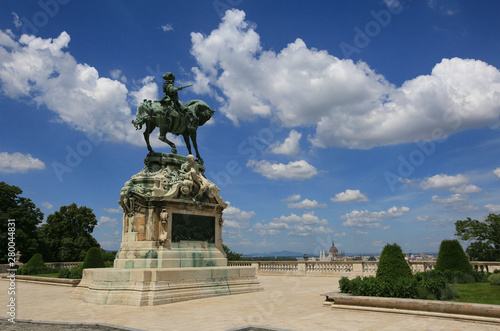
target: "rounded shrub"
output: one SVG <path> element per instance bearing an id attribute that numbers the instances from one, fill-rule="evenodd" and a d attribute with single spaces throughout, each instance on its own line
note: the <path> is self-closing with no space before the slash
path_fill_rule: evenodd
<path id="1" fill-rule="evenodd" d="M 58 274 L 58 278 L 70 278 L 71 273 L 70 269 L 64 268 L 63 268 L 59 270 Z"/>
<path id="2" fill-rule="evenodd" d="M 101 255 L 101 250 L 97 247 L 92 247 L 87 251 L 83 264 L 83 269 L 90 268 L 104 268 L 105 266 L 104 262 Z"/>
<path id="3" fill-rule="evenodd" d="M 462 247 L 456 238 L 455 240 L 444 240 L 441 242 L 435 269 L 443 272 L 447 270 L 458 271 L 464 273 L 472 273 L 473 269 Z"/>
<path id="4" fill-rule="evenodd" d="M 82 278 L 83 270 L 83 263 L 79 263 L 78 265 L 72 268 L 71 267 L 69 278 L 72 279 L 80 279 Z"/>
<path id="5" fill-rule="evenodd" d="M 45 268 L 46 266 L 44 262 L 43 258 L 41 254 L 38 253 L 34 255 L 31 258 L 24 267 L 25 268 Z"/>
<path id="6" fill-rule="evenodd" d="M 411 278 L 413 275 L 411 269 L 409 265 L 405 259 L 401 247 L 395 243 L 391 245 L 389 243 L 383 248 L 378 265 L 376 277 L 390 281 L 402 278 Z"/>
<path id="7" fill-rule="evenodd" d="M 33 255 L 26 265 L 25 264 L 22 268 L 18 269 L 17 274 L 20 275 L 32 275 L 44 273 L 51 273 L 57 270 L 46 266 L 44 262 L 43 258 L 41 254 L 37 253 L 38 254 Z"/>
<path id="8" fill-rule="evenodd" d="M 500 273 L 494 273 L 489 276 L 488 279 L 491 285 L 500 285 Z"/>

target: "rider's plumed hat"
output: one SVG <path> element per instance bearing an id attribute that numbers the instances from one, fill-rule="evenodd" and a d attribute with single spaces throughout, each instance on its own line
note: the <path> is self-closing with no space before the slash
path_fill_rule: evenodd
<path id="1" fill-rule="evenodd" d="M 165 80 L 173 80 L 175 79 L 175 75 L 173 73 L 169 72 L 168 72 L 161 77 Z"/>

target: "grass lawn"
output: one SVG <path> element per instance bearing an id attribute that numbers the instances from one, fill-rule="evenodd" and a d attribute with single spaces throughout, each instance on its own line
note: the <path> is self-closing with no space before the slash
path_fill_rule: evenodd
<path id="1" fill-rule="evenodd" d="M 493 304 L 500 305 L 500 285 L 492 285 L 489 283 L 473 283 L 471 284 L 456 284 L 454 285 L 459 292 L 460 296 L 458 299 L 452 300 L 458 302 L 476 303 L 487 304 Z"/>

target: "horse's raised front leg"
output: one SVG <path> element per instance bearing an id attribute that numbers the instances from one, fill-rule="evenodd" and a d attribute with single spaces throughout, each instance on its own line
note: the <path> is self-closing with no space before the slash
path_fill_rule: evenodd
<path id="1" fill-rule="evenodd" d="M 196 131 L 195 131 L 190 134 L 190 135 L 193 145 L 193 146 L 195 150 L 197 159 L 199 164 L 203 165 L 204 162 L 199 153 L 196 138 Z"/>
<path id="2" fill-rule="evenodd" d="M 160 140 L 166 143 L 171 147 L 171 151 L 173 154 L 177 154 L 177 150 L 175 144 L 166 138 L 167 130 L 167 129 L 165 126 L 164 128 L 160 128 L 160 133 L 159 140 Z"/>
<path id="3" fill-rule="evenodd" d="M 189 134 L 183 134 L 183 136 L 187 149 L 190 155 L 191 154 L 192 154 L 191 146 L 190 142 L 190 138 Z"/>

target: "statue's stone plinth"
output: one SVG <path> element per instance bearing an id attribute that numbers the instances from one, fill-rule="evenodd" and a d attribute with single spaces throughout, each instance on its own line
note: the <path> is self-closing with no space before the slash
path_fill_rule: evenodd
<path id="1" fill-rule="evenodd" d="M 86 302 L 100 304 L 117 304 L 137 306 L 158 305 L 215 296 L 254 292 L 262 290 L 258 280 L 255 275 L 256 271 L 254 267 L 229 267 L 151 268 L 143 269 L 119 269 L 115 268 L 85 269 L 82 281 L 73 293 L 72 298 L 81 299 Z"/>
<path id="2" fill-rule="evenodd" d="M 212 296 L 251 292 L 262 290 L 256 276 L 256 270 L 252 267 L 227 267 L 227 261 L 222 245 L 223 209 L 228 206 L 219 195 L 219 189 L 203 175 L 205 168 L 197 163 L 192 155 L 186 157 L 173 154 L 150 153 L 145 160 L 145 168 L 126 182 L 121 192 L 120 204 L 124 210 L 122 243 L 112 269 L 90 269 L 84 270 L 83 278 L 72 296 L 89 302 L 105 304 L 154 305 L 207 297 Z"/>

